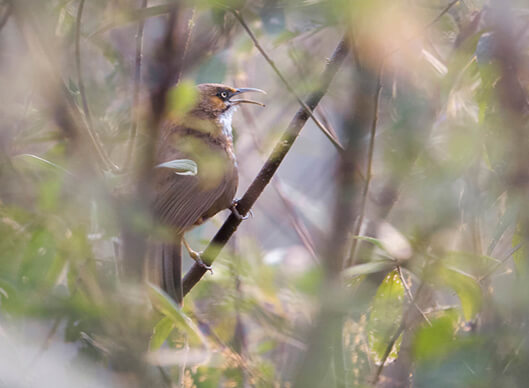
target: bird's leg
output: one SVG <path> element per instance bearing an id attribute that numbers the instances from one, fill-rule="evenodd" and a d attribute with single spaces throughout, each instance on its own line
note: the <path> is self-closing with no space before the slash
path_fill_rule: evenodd
<path id="1" fill-rule="evenodd" d="M 237 199 L 235 199 L 229 208 L 234 216 L 241 221 L 245 220 L 249 218 L 249 214 L 250 215 L 254 216 L 251 210 L 248 212 L 250 213 L 245 216 L 242 216 L 237 209 L 237 207 L 239 200 Z"/>
<path id="2" fill-rule="evenodd" d="M 208 265 L 202 260 L 201 256 L 202 252 L 197 252 L 192 249 L 184 238 L 182 240 L 185 247 L 188 252 L 190 257 L 200 266 L 206 270 L 210 271 L 213 275 L 212 267 Z"/>

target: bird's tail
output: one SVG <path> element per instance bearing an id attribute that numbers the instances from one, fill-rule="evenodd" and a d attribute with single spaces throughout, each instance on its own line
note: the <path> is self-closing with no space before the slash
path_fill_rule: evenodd
<path id="1" fill-rule="evenodd" d="M 182 248 L 181 237 L 169 243 L 167 242 L 151 242 L 147 262 L 147 274 L 148 280 L 161 288 L 176 301 L 178 305 L 182 305 L 183 298 L 182 281 Z"/>

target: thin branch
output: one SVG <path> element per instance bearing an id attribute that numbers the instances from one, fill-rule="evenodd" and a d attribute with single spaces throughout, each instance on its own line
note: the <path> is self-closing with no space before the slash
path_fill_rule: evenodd
<path id="1" fill-rule="evenodd" d="M 482 282 L 482 281 L 490 276 L 510 258 L 515 253 L 520 249 L 522 248 L 523 244 L 524 243 L 519 243 L 508 252 L 501 261 L 492 265 L 490 269 L 485 274 L 478 278 L 478 282 Z"/>
<path id="2" fill-rule="evenodd" d="M 29 367 L 28 370 L 34 367 L 36 363 L 44 353 L 49 347 L 53 338 L 55 335 L 59 326 L 62 321 L 64 316 L 61 314 L 56 318 L 51 327 L 43 342 L 39 348 L 37 352 L 29 363 Z"/>
<path id="3" fill-rule="evenodd" d="M 187 359 L 189 352 L 189 347 L 188 338 L 187 334 L 184 334 L 184 341 L 183 348 L 185 356 L 179 367 L 178 383 L 177 384 L 178 387 L 184 387 L 185 371 L 186 369 Z"/>
<path id="4" fill-rule="evenodd" d="M 300 108 L 258 174 L 238 204 L 237 209 L 242 216 L 246 215 L 270 181 L 293 144 L 309 117 L 308 111 L 304 108 Z M 311 110 L 315 108 L 323 97 L 343 61 L 350 51 L 344 36 L 335 50 L 332 57 L 328 62 L 322 75 L 319 89 L 313 92 L 308 98 L 306 103 Z M 211 264 L 218 255 L 220 251 L 240 225 L 242 220 L 231 214 L 205 250 L 203 258 L 207 264 Z M 185 296 L 205 273 L 205 269 L 195 263 L 183 279 L 183 291 Z"/>
<path id="5" fill-rule="evenodd" d="M 385 218 L 391 211 L 398 199 L 403 184 L 402 181 L 396 181 L 392 179 L 380 190 L 380 196 L 381 200 L 377 203 L 379 216 L 381 218 Z M 424 26 L 422 31 L 415 36 L 409 39 L 408 43 L 424 35 L 427 30 L 433 26 L 437 22 L 458 2 L 456 1 L 451 1 L 435 18 Z M 380 284 L 388 272 L 384 271 L 378 273 L 370 274 L 363 283 L 367 285 L 373 283 Z M 410 171 L 412 165 L 418 160 L 420 154 L 419 149 L 409 158 L 410 162 L 405 168 Z M 383 62 L 387 61 L 389 57 L 401 50 L 406 45 L 404 44 L 384 56 Z M 372 296 L 374 291 L 366 290 L 368 298 Z M 376 291 L 376 286 L 371 289 Z M 453 51 L 452 56 L 457 52 Z"/>
<path id="6" fill-rule="evenodd" d="M 409 319 L 408 317 L 411 313 L 413 306 L 417 304 L 417 299 L 421 294 L 421 292 L 424 287 L 426 283 L 423 279 L 420 284 L 411 303 L 409 307 L 403 315 L 401 321 L 396 331 L 388 343 L 383 356 L 373 378 L 372 385 L 376 386 L 390 353 L 399 337 L 406 329 L 407 323 Z"/>
<path id="7" fill-rule="evenodd" d="M 329 131 L 319 119 L 315 117 L 312 110 L 297 94 L 289 83 L 263 48 L 241 15 L 238 10 L 232 10 L 232 12 L 246 31 L 253 42 L 255 46 L 275 72 L 285 86 L 303 108 L 310 117 L 321 130 L 338 150 L 341 153 L 344 149 L 338 139 Z"/>
<path id="8" fill-rule="evenodd" d="M 132 108 L 133 112 L 131 131 L 130 129 L 127 149 L 123 169 L 127 169 L 130 163 L 135 147 L 137 127 L 140 119 L 139 114 L 139 99 L 141 80 L 141 71 L 143 55 L 143 40 L 145 21 L 146 20 L 142 19 L 139 22 L 136 37 L 136 44 L 135 65 Z M 147 0 L 141 0 L 140 9 L 145 9 L 147 6 Z"/>
<path id="9" fill-rule="evenodd" d="M 396 342 L 405 329 L 405 320 L 403 319 L 400 324 L 398 328 L 388 343 L 379 365 L 373 378 L 372 385 L 376 386 L 384 367 L 387 360 Z"/>
<path id="10" fill-rule="evenodd" d="M 277 175 L 275 176 L 272 182 L 272 184 L 283 204 L 290 222 L 294 230 L 305 247 L 313 259 L 317 262 L 318 258 L 315 249 L 315 245 L 304 223 L 297 217 L 295 206 L 285 193 L 282 187 L 282 183 Z M 252 129 L 250 133 L 254 144 L 259 153 L 263 155 L 263 148 L 256 135 L 256 124 L 252 115 L 248 114 L 248 110 L 244 108 L 240 110 L 245 120 L 251 125 Z"/>
<path id="11" fill-rule="evenodd" d="M 348 311 L 349 302 L 341 298 L 346 291 L 341 275 L 349 241 L 348 236 L 353 225 L 354 201 L 354 194 L 360 185 L 353 168 L 357 165 L 361 146 L 361 139 L 369 132 L 371 124 L 371 86 L 375 78 L 367 67 L 360 66 L 355 75 L 351 88 L 349 100 L 354 101 L 351 108 L 342 117 L 346 148 L 340 157 L 336 166 L 335 193 L 332 203 L 332 225 L 327 234 L 322 257 L 322 283 L 320 287 L 318 300 L 319 311 L 306 338 L 307 342 L 307 349 L 294 373 L 293 387 L 300 388 L 315 386 L 329 385 L 328 381 L 322 382 L 328 371 L 331 360 L 335 360 L 336 381 L 332 384 L 341 387 L 345 384 L 345 370 L 342 350 L 335 345 L 343 341 L 342 335 L 344 319 Z"/>
<path id="12" fill-rule="evenodd" d="M 377 124 L 378 124 L 380 98 L 382 87 L 382 76 L 384 64 L 386 62 L 381 62 L 377 75 L 376 88 L 374 95 L 374 101 L 373 116 L 370 133 L 370 139 L 367 158 L 367 163 L 365 175 L 364 188 L 362 194 L 360 210 L 359 216 L 353 232 L 353 236 L 358 236 L 363 222 L 369 189 L 372 176 L 372 162 L 373 158 L 375 141 Z M 347 262 L 347 266 L 352 266 L 355 262 L 355 258 L 359 239 L 353 239 L 350 256 Z"/>
<path id="13" fill-rule="evenodd" d="M 80 0 L 76 20 L 75 43 L 75 58 L 77 78 L 79 90 L 81 98 L 83 111 L 87 122 L 87 130 L 90 138 L 102 162 L 104 167 L 114 172 L 119 171 L 119 167 L 114 164 L 106 154 L 94 130 L 93 123 L 89 109 L 82 74 L 80 47 L 80 37 L 81 21 L 83 13 L 85 0 Z"/>
<path id="14" fill-rule="evenodd" d="M 437 16 L 437 17 L 432 20 L 429 24 L 425 26 L 425 29 L 429 29 L 431 27 L 436 23 L 453 7 L 459 0 L 452 0 Z"/>
<path id="15" fill-rule="evenodd" d="M 152 169 L 154 164 L 156 142 L 166 109 L 166 97 L 175 76 L 180 73 L 182 48 L 175 39 L 175 31 L 179 31 L 179 7 L 174 7 L 170 13 L 167 21 L 165 35 L 156 51 L 154 64 L 157 68 L 159 75 L 156 79 L 151 80 L 150 91 L 150 114 L 147 120 L 145 142 L 142 147 L 142 151 L 134 159 L 135 192 L 130 203 L 121 210 L 125 220 L 131 208 L 138 209 L 150 215 L 148 205 L 151 194 Z M 143 279 L 143 262 L 147 246 L 147 230 L 136 228 L 130 220 L 122 224 L 123 252 L 126 278 L 139 282 Z"/>
<path id="16" fill-rule="evenodd" d="M 300 221 L 296 215 L 295 205 L 293 203 L 284 192 L 282 188 L 281 184 L 278 179 L 274 179 L 273 186 L 281 200 L 294 230 L 305 247 L 310 254 L 313 259 L 317 262 L 318 258 L 316 251 L 314 242 L 304 224 Z"/>
<path id="17" fill-rule="evenodd" d="M 424 312 L 416 302 L 414 299 L 413 295 L 410 288 L 405 280 L 403 275 L 401 266 L 399 265 L 397 268 L 398 274 L 407 294 L 410 301 L 416 308 L 426 322 L 427 322 L 429 326 L 432 326 L 431 322 Z"/>

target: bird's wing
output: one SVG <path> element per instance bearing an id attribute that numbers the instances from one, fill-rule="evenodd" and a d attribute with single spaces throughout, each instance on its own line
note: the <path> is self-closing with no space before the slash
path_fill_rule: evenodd
<path id="1" fill-rule="evenodd" d="M 184 231 L 197 222 L 201 216 L 205 214 L 215 203 L 225 191 L 227 187 L 227 183 L 225 179 L 220 180 L 218 184 L 213 187 L 205 188 L 200 177 L 200 168 L 198 172 L 198 176 L 180 175 L 169 169 L 163 169 L 167 171 L 156 172 L 156 193 L 153 203 L 155 215 L 162 224 L 168 225 L 176 229 L 176 231 Z"/>
<path id="2" fill-rule="evenodd" d="M 150 258 L 147 262 L 147 276 L 153 283 L 162 287 L 180 306 L 183 298 L 181 275 L 182 263 L 181 240 L 184 232 L 196 223 L 216 202 L 226 189 L 225 179 L 213 188 L 205 189 L 199 176 L 192 176 L 175 174 L 174 170 L 157 168 L 155 172 L 155 195 L 153 206 L 156 217 L 161 224 L 172 227 L 174 232 L 174 241 L 160 243 L 153 240 L 150 245 Z"/>

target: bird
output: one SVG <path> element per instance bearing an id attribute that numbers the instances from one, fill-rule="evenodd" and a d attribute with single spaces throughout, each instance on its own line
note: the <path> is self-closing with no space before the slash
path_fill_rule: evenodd
<path id="1" fill-rule="evenodd" d="M 185 232 L 202 223 L 222 210 L 231 209 L 237 217 L 242 217 L 237 213 L 235 197 L 238 185 L 238 169 L 233 142 L 232 119 L 234 113 L 240 104 L 254 104 L 264 106 L 261 102 L 238 97 L 244 93 L 254 92 L 267 94 L 262 90 L 254 88 L 236 88 L 221 84 L 208 83 L 196 85 L 197 99 L 192 109 L 180 118 L 169 118 L 161 125 L 155 148 L 155 162 L 158 167 L 174 160 L 189 159 L 196 163 L 197 171 L 195 175 L 178 174 L 169 168 L 155 168 L 153 172 L 152 186 L 150 203 L 155 222 L 169 231 L 169 238 L 150 242 L 147 261 L 147 279 L 162 289 L 181 306 L 183 302 L 182 277 L 182 245 L 185 245 L 193 259 L 206 268 L 211 269 L 202 262 L 199 254 L 190 249 L 184 238 Z"/>

